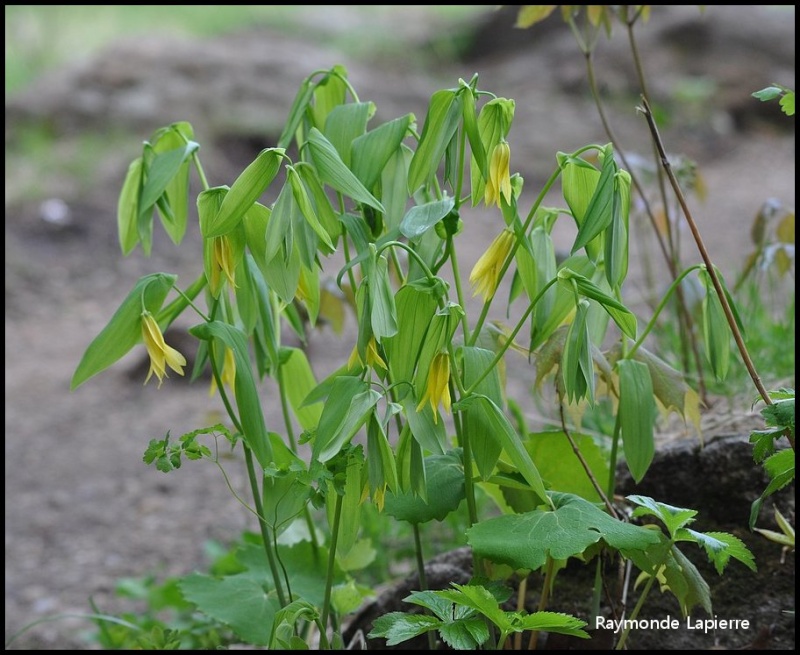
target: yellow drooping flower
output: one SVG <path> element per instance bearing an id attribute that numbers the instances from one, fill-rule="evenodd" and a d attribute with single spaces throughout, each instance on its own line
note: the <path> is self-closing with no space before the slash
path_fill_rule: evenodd
<path id="1" fill-rule="evenodd" d="M 222 383 L 228 386 L 232 391 L 234 388 L 235 376 L 236 372 L 235 361 L 232 348 L 226 347 L 224 355 L 223 366 L 220 376 Z M 210 396 L 214 395 L 217 389 L 216 377 L 212 377 L 209 394 Z"/>
<path id="2" fill-rule="evenodd" d="M 492 151 L 489 167 L 489 174 L 488 179 L 485 185 L 485 205 L 496 204 L 499 208 L 501 195 L 505 198 L 507 204 L 511 204 L 512 192 L 509 167 L 510 165 L 510 145 L 505 141 L 501 141 Z"/>
<path id="3" fill-rule="evenodd" d="M 183 367 L 186 366 L 186 360 L 180 352 L 166 344 L 162 333 L 154 317 L 146 311 L 141 314 L 142 322 L 142 337 L 150 358 L 150 368 L 144 384 L 146 384 L 154 373 L 159 379 L 159 389 L 163 381 L 163 377 L 167 377 L 166 368 L 168 366 L 180 375 L 184 375 Z"/>
<path id="4" fill-rule="evenodd" d="M 211 284 L 212 288 L 218 289 L 220 284 L 220 274 L 223 274 L 227 279 L 232 289 L 235 288 L 235 265 L 232 247 L 229 238 L 225 235 L 213 237 L 213 258 L 212 279 Z"/>
<path id="5" fill-rule="evenodd" d="M 499 280 L 500 272 L 514 242 L 514 234 L 510 229 L 506 228 L 497 236 L 476 263 L 470 274 L 469 280 L 474 289 L 473 297 L 481 292 L 486 302 L 490 299 L 496 290 Z"/>
<path id="6" fill-rule="evenodd" d="M 376 340 L 373 336 L 367 344 L 366 353 L 366 366 L 371 366 L 372 368 L 379 367 L 384 370 L 388 370 L 387 365 L 378 352 Z M 352 369 L 361 366 L 365 365 L 358 351 L 358 347 L 355 346 L 348 360 L 348 369 Z"/>
<path id="7" fill-rule="evenodd" d="M 447 353 L 438 353 L 432 360 L 429 370 L 425 392 L 416 409 L 417 412 L 421 411 L 427 402 L 429 403 L 433 411 L 434 423 L 437 423 L 438 413 L 438 406 L 440 403 L 449 414 L 451 407 L 451 399 L 449 389 L 450 367 L 449 357 Z"/>

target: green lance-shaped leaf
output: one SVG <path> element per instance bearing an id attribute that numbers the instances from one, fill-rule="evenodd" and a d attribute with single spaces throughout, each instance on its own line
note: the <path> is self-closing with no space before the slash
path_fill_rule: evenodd
<path id="1" fill-rule="evenodd" d="M 601 174 L 599 170 L 581 158 L 568 157 L 559 152 L 558 158 L 562 171 L 562 193 L 579 230 L 583 224 L 591 201 L 598 186 Z M 587 252 L 592 260 L 596 261 L 599 250 L 599 244 L 590 242 L 587 246 Z M 572 247 L 574 253 L 576 248 Z"/>
<path id="2" fill-rule="evenodd" d="M 129 255 L 139 242 L 139 236 L 137 225 L 139 210 L 139 200 L 144 171 L 142 157 L 137 157 L 129 166 L 120 194 L 118 201 L 117 217 L 119 244 L 123 255 Z"/>
<path id="3" fill-rule="evenodd" d="M 700 275 L 705 287 L 706 291 L 702 304 L 703 328 L 704 343 L 707 358 L 717 379 L 724 380 L 727 376 L 730 364 L 730 356 L 731 350 L 730 345 L 731 333 L 724 310 L 707 270 L 702 270 Z"/>
<path id="4" fill-rule="evenodd" d="M 352 143 L 352 153 L 351 170 L 367 189 L 372 189 L 380 177 L 389 160 L 399 149 L 414 118 L 412 114 L 408 114 L 399 118 L 389 121 L 374 129 L 354 139 Z M 384 198 L 384 207 L 386 202 Z"/>
<path id="5" fill-rule="evenodd" d="M 315 86 L 311 78 L 307 78 L 302 82 L 294 99 L 282 132 L 278 140 L 278 147 L 284 149 L 288 148 L 297 131 L 313 97 Z"/>
<path id="6" fill-rule="evenodd" d="M 314 206 L 315 214 L 320 224 L 335 246 L 336 242 L 342 231 L 338 217 L 331 204 L 331 202 L 316 174 L 315 170 L 309 165 L 301 164 L 294 167 L 305 184 L 307 189 L 310 193 Z"/>
<path id="7" fill-rule="evenodd" d="M 300 424 L 304 430 L 311 430 L 318 425 L 322 412 L 323 405 L 321 402 L 304 404 L 304 400 L 317 385 L 315 377 L 308 360 L 303 350 L 296 348 L 286 348 L 285 351 L 288 355 L 281 365 L 284 374 L 285 388 L 289 402 Z"/>
<path id="8" fill-rule="evenodd" d="M 266 646 L 269 642 L 274 619 L 280 608 L 277 598 L 267 592 L 259 581 L 245 576 L 230 576 L 219 579 L 210 576 L 194 573 L 180 579 L 178 584 L 184 598 L 195 605 L 204 614 L 229 626 L 245 643 Z"/>
<path id="9" fill-rule="evenodd" d="M 319 220 L 306 188 L 296 169 L 291 166 L 287 166 L 287 175 L 295 201 L 301 213 L 313 231 L 324 245 L 326 254 L 332 253 L 335 248 L 327 231 Z"/>
<path id="10" fill-rule="evenodd" d="M 307 143 L 320 178 L 324 182 L 336 190 L 358 202 L 368 205 L 381 212 L 385 211 L 382 205 L 364 186 L 361 182 L 344 163 L 335 148 L 317 128 L 311 128 Z"/>
<path id="11" fill-rule="evenodd" d="M 655 531 L 614 519 L 594 504 L 575 495 L 563 493 L 551 493 L 553 508 L 497 517 L 479 522 L 467 531 L 468 541 L 476 554 L 498 563 L 506 564 L 517 570 L 537 570 L 545 564 L 548 556 L 558 561 L 582 554 L 587 548 L 602 540 L 615 550 L 640 551 L 660 542 L 659 534 Z"/>
<path id="12" fill-rule="evenodd" d="M 262 468 L 266 468 L 273 460 L 272 448 L 268 437 L 258 393 L 252 373 L 246 337 L 240 330 L 233 326 L 217 321 L 213 321 L 192 327 L 190 331 L 196 337 L 205 341 L 217 339 L 233 351 L 236 372 L 234 387 L 235 397 L 245 441 L 252 451 Z"/>
<path id="13" fill-rule="evenodd" d="M 152 149 L 153 154 L 152 159 L 146 157 L 146 165 L 145 178 L 140 197 L 140 212 L 150 211 L 164 192 L 174 177 L 180 170 L 182 165 L 200 146 L 195 142 L 183 143 L 176 135 L 176 141 L 165 137 L 168 141 L 179 145 L 173 149 L 165 151 L 160 150 L 158 142 Z"/>
<path id="14" fill-rule="evenodd" d="M 296 244 L 288 254 L 282 251 L 270 260 L 263 271 L 265 279 L 268 285 L 278 296 L 283 302 L 288 304 L 292 302 L 295 296 L 299 283 L 302 265 L 298 248 Z"/>
<path id="15" fill-rule="evenodd" d="M 494 418 L 490 410 L 480 403 L 473 403 L 464 410 L 462 425 L 466 435 L 469 439 L 473 458 L 482 479 L 486 480 L 491 476 L 502 449 L 501 442 L 497 439 L 493 430 Z M 495 353 L 490 350 L 472 347 L 464 347 L 459 350 L 463 358 L 464 386 L 468 388 L 481 376 L 494 359 Z M 498 367 L 494 367 L 490 373 L 476 387 L 475 392 L 490 398 L 499 408 L 504 402 Z"/>
<path id="16" fill-rule="evenodd" d="M 412 195 L 422 186 L 430 180 L 438 169 L 447 148 L 457 129 L 461 116 L 461 97 L 454 90 L 443 89 L 435 92 L 431 97 L 423 129 L 418 146 L 411 161 L 408 173 L 408 192 Z"/>
<path id="17" fill-rule="evenodd" d="M 360 450 L 348 453 L 345 472 L 344 493 L 342 503 L 336 552 L 338 558 L 345 558 L 349 553 L 355 544 L 361 524 L 361 506 L 363 505 L 362 494 L 365 480 L 362 476 L 362 471 L 364 464 L 364 457 Z M 329 524 L 333 527 L 335 491 L 328 494 L 328 516 Z"/>
<path id="18" fill-rule="evenodd" d="M 628 268 L 629 251 L 628 246 L 630 198 L 631 177 L 627 171 L 620 170 L 615 174 L 612 210 L 612 221 L 605 233 L 605 243 L 604 266 L 607 281 L 612 289 L 620 288 L 627 274 Z"/>
<path id="19" fill-rule="evenodd" d="M 494 148 L 508 135 L 513 119 L 515 111 L 515 101 L 504 98 L 493 98 L 482 107 L 478 120 L 478 130 L 485 156 L 483 166 L 473 154 L 471 161 L 471 176 L 472 206 L 478 205 L 484 199 L 485 189 L 485 182 L 488 177 L 488 165 Z"/>
<path id="20" fill-rule="evenodd" d="M 335 148 L 345 165 L 351 168 L 351 153 L 352 145 L 355 139 L 365 134 L 368 121 L 374 115 L 375 105 L 371 102 L 339 104 L 331 110 L 326 118 L 323 132 L 325 136 Z"/>
<path id="21" fill-rule="evenodd" d="M 194 137 L 191 125 L 185 121 L 171 125 L 169 130 L 160 137 L 155 145 L 155 150 L 160 153 L 185 148 L 189 150 L 181 164 L 172 176 L 157 204 L 162 223 L 166 231 L 174 243 L 179 244 L 185 234 L 188 218 L 188 202 L 191 155 L 200 147 L 192 141 Z M 162 205 L 167 211 L 162 212 Z"/>
<path id="22" fill-rule="evenodd" d="M 73 390 L 91 377 L 104 370 L 119 360 L 142 340 L 141 313 L 145 310 L 155 315 L 161 307 L 167 295 L 177 279 L 176 275 L 161 273 L 154 273 L 139 279 L 102 331 L 94 338 L 85 351 L 72 377 L 70 388 Z"/>
<path id="23" fill-rule="evenodd" d="M 410 240 L 416 240 L 450 213 L 455 204 L 455 198 L 446 198 L 443 200 L 432 201 L 421 205 L 416 205 L 410 208 L 403 218 L 400 224 L 400 231 L 404 236 Z"/>
<path id="24" fill-rule="evenodd" d="M 566 284 L 570 286 L 574 281 L 580 294 L 599 303 L 611 317 L 625 335 L 635 340 L 637 332 L 637 323 L 635 315 L 621 303 L 602 291 L 596 284 L 578 272 L 562 267 L 557 274 L 562 284 Z"/>
<path id="25" fill-rule="evenodd" d="M 355 434 L 366 421 L 380 397 L 380 395 L 359 378 L 350 376 L 339 376 L 333 383 L 330 394 L 321 414 L 313 446 L 313 457 L 323 463 L 334 457 Z"/>
<path id="26" fill-rule="evenodd" d="M 395 298 L 398 332 L 393 337 L 385 339 L 382 344 L 386 354 L 391 378 L 394 383 L 411 382 L 426 333 L 437 308 L 437 299 L 432 294 L 421 291 L 411 286 L 405 285 L 397 293 Z M 405 394 L 407 387 L 400 384 L 397 388 L 398 394 Z"/>
<path id="27" fill-rule="evenodd" d="M 626 463 L 635 481 L 640 482 L 650 466 L 654 453 L 654 433 L 653 429 L 656 413 L 652 381 L 647 365 L 634 360 L 620 360 L 617 365 L 620 381 L 619 419 Z"/>
<path id="28" fill-rule="evenodd" d="M 568 401 L 574 404 L 585 398 L 592 406 L 594 403 L 594 372 L 591 351 L 591 345 L 587 325 L 587 317 L 590 303 L 582 298 L 578 303 L 575 315 L 566 335 L 561 373 Z"/>
<path id="29" fill-rule="evenodd" d="M 409 196 L 408 191 L 408 170 L 413 154 L 410 148 L 402 144 L 390 157 L 381 174 L 382 201 L 386 209 L 385 220 L 386 227 L 390 231 L 399 229 L 400 223 L 405 213 Z"/>
<path id="30" fill-rule="evenodd" d="M 264 257 L 267 263 L 273 260 L 281 251 L 285 259 L 294 248 L 294 225 L 300 220 L 302 215 L 290 183 L 286 183 L 282 188 L 273 207 L 266 227 Z"/>
<path id="31" fill-rule="evenodd" d="M 385 499 L 385 512 L 394 518 L 414 524 L 424 523 L 432 520 L 443 521 L 449 513 L 456 510 L 464 497 L 464 471 L 459 451 L 452 451 L 446 454 L 431 455 L 424 458 L 424 462 L 427 492 L 427 501 L 418 495 L 409 492 L 387 493 Z"/>
<path id="32" fill-rule="evenodd" d="M 587 247 L 586 253 L 595 260 L 599 254 L 599 248 L 587 248 L 588 244 L 601 235 L 612 222 L 615 179 L 618 168 L 613 157 L 613 149 L 610 144 L 605 147 L 601 153 L 603 160 L 600 176 L 582 220 L 578 224 L 578 233 L 572 248 L 572 254 L 582 248 Z M 599 245 L 599 241 L 595 242 Z"/>
<path id="33" fill-rule="evenodd" d="M 480 395 L 475 395 L 475 402 L 484 406 L 489 427 L 495 437 L 500 443 L 505 453 L 529 485 L 532 491 L 545 501 L 546 497 L 544 485 L 540 474 L 515 429 L 501 409 L 488 397 Z"/>
<path id="34" fill-rule="evenodd" d="M 388 261 L 384 253 L 376 258 L 376 263 L 371 276 L 370 293 L 370 304 L 372 331 L 376 340 L 380 343 L 386 338 L 394 336 L 398 332 L 397 321 L 397 313 L 394 295 L 389 278 L 388 267 Z"/>
<path id="35" fill-rule="evenodd" d="M 487 168 L 487 153 L 481 138 L 477 117 L 475 96 L 472 88 L 462 80 L 458 80 L 462 86 L 461 93 L 462 98 L 463 124 L 469 142 L 472 155 L 476 166 L 479 171 L 486 172 Z"/>
<path id="36" fill-rule="evenodd" d="M 394 492 L 398 492 L 398 475 L 395 457 L 381 422 L 373 415 L 369 421 L 367 432 L 367 456 L 368 478 L 371 496 L 375 504 L 381 509 L 380 502 L 385 487 Z"/>
<path id="37" fill-rule="evenodd" d="M 227 185 L 208 188 L 198 194 L 196 203 L 198 212 L 198 218 L 201 235 L 205 238 L 210 238 L 211 229 L 214 220 L 218 213 L 224 199 L 230 189 Z"/>
<path id="38" fill-rule="evenodd" d="M 421 397 L 413 393 L 404 396 L 401 402 L 406 420 L 414 439 L 423 450 L 435 454 L 442 454 L 446 451 L 447 436 L 443 422 L 434 419 L 433 410 L 428 402 L 417 412 L 418 403 Z"/>
<path id="39" fill-rule="evenodd" d="M 238 225 L 276 176 L 285 152 L 282 148 L 268 148 L 261 151 L 257 156 L 234 181 L 217 214 L 210 222 L 207 233 L 203 236 L 217 236 L 225 234 Z"/>

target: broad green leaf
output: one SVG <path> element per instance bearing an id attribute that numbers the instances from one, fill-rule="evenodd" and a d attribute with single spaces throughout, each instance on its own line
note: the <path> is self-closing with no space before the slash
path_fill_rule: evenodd
<path id="1" fill-rule="evenodd" d="M 502 450 L 501 441 L 497 439 L 493 429 L 495 420 L 490 414 L 491 410 L 486 408 L 482 403 L 473 403 L 463 413 L 462 427 L 466 436 L 469 440 L 473 458 L 482 479 L 487 480 L 492 473 Z M 459 350 L 463 358 L 464 387 L 469 388 L 484 373 L 494 359 L 495 353 L 490 350 L 472 347 L 464 347 Z M 498 406 L 502 406 L 504 402 L 498 368 L 494 367 L 491 372 L 476 386 L 475 392 L 489 398 Z"/>
<path id="2" fill-rule="evenodd" d="M 328 114 L 336 107 L 345 102 L 347 93 L 347 69 L 341 65 L 335 65 L 319 80 L 314 90 L 314 103 L 311 108 L 310 115 L 314 126 L 321 130 L 324 129 Z"/>
<path id="3" fill-rule="evenodd" d="M 200 147 L 197 143 L 190 142 L 165 152 L 158 151 L 157 145 L 153 148 L 154 156 L 146 164 L 144 182 L 139 200 L 140 212 L 147 211 L 153 207 L 160 196 L 164 193 L 172 179 L 177 174 L 188 157 Z"/>
<path id="4" fill-rule="evenodd" d="M 372 629 L 367 636 L 371 638 L 385 638 L 387 646 L 394 646 L 436 628 L 441 625 L 441 621 L 433 616 L 400 612 L 390 612 L 375 619 Z"/>
<path id="5" fill-rule="evenodd" d="M 485 617 L 504 632 L 511 626 L 507 613 L 499 606 L 498 601 L 489 590 L 480 585 L 460 585 L 456 583 L 451 583 L 454 590 L 442 590 L 438 595 L 458 605 L 469 607 Z"/>
<path id="6" fill-rule="evenodd" d="M 445 623 L 438 630 L 443 641 L 453 650 L 476 650 L 482 643 L 477 641 L 474 635 L 484 633 L 488 639 L 488 631 L 483 620 L 479 618 L 467 618 Z M 478 627 L 484 626 L 483 631 Z"/>
<path id="7" fill-rule="evenodd" d="M 358 202 L 368 205 L 381 212 L 386 211 L 382 205 L 364 186 L 361 182 L 344 163 L 335 148 L 317 128 L 311 128 L 307 143 L 320 178 L 324 182 L 336 190 Z"/>
<path id="8" fill-rule="evenodd" d="M 348 441 L 353 437 L 369 416 L 380 397 L 379 393 L 369 388 L 367 384 L 358 378 L 347 376 L 341 376 L 335 379 L 328 399 L 323 408 L 313 445 L 313 457 L 323 463 L 335 456 Z"/>
<path id="9" fill-rule="evenodd" d="M 398 150 L 407 133 L 413 119 L 412 113 L 387 122 L 353 140 L 351 170 L 367 189 L 372 189 L 380 177 L 390 159 Z M 384 198 L 384 206 L 388 205 Z"/>
<path id="10" fill-rule="evenodd" d="M 265 280 L 269 286 L 283 302 L 288 304 L 292 302 L 296 294 L 299 283 L 302 264 L 300 258 L 299 250 L 296 244 L 286 256 L 284 252 L 280 252 L 269 261 L 263 271 Z"/>
<path id="11" fill-rule="evenodd" d="M 398 333 L 392 337 L 385 339 L 383 343 L 392 380 L 394 383 L 411 382 L 426 332 L 436 311 L 437 300 L 432 294 L 423 292 L 411 286 L 406 285 L 397 292 L 395 298 Z M 398 393 L 405 394 L 402 384 L 397 388 Z"/>
<path id="12" fill-rule="evenodd" d="M 544 631 L 552 633 L 558 633 L 580 638 L 589 639 L 590 635 L 583 630 L 587 623 L 573 616 L 561 613 L 546 611 L 540 611 L 520 617 L 519 624 L 515 626 L 516 631 Z"/>
<path id="13" fill-rule="evenodd" d="M 162 223 L 173 242 L 177 244 L 181 242 L 186 230 L 188 217 L 188 207 L 189 181 L 191 165 L 191 156 L 200 147 L 194 144 L 195 148 L 185 159 L 166 187 L 165 192 L 160 199 L 168 204 L 171 215 L 160 212 Z M 192 146 L 194 136 L 192 126 L 186 122 L 181 122 L 170 125 L 170 130 L 160 137 L 155 147 L 158 152 L 174 149 L 188 145 Z"/>
<path id="14" fill-rule="evenodd" d="M 443 89 L 437 91 L 432 95 L 427 112 L 425 122 L 418 146 L 412 158 L 408 173 L 408 191 L 411 196 L 433 177 L 441 162 L 447 148 L 457 129 L 461 115 L 461 98 L 454 90 Z"/>
<path id="15" fill-rule="evenodd" d="M 572 446 L 563 431 L 530 433 L 525 443 L 526 448 L 544 480 L 552 490 L 574 494 L 592 502 L 601 502 L 600 497 L 578 458 L 573 451 Z M 608 458 L 597 445 L 591 436 L 582 434 L 572 433 L 572 437 L 594 477 L 602 486 L 608 478 Z"/>
<path id="16" fill-rule="evenodd" d="M 181 579 L 179 586 L 185 598 L 196 605 L 201 612 L 227 625 L 246 643 L 265 646 L 269 643 L 274 618 L 280 607 L 277 599 L 266 592 L 262 584 L 248 578 L 239 576 L 231 576 L 219 579 L 195 573 Z"/>
<path id="17" fill-rule="evenodd" d="M 557 560 L 565 560 L 570 557 L 577 556 L 602 539 L 611 547 L 618 550 L 645 550 L 649 545 L 659 543 L 659 535 L 652 530 L 620 521 L 613 518 L 593 504 L 572 494 L 554 493 L 550 495 L 555 508 L 551 510 L 537 510 L 523 514 L 506 515 L 481 521 L 467 530 L 468 542 L 477 554 L 498 563 L 506 564 L 517 570 L 537 570 L 545 564 L 548 556 Z"/>
<path id="18" fill-rule="evenodd" d="M 475 402 L 484 406 L 489 426 L 496 439 L 500 442 L 503 450 L 529 485 L 532 491 L 543 500 L 547 498 L 541 476 L 526 450 L 520 438 L 506 416 L 494 402 L 489 397 L 477 395 Z"/>
<path id="19" fill-rule="evenodd" d="M 119 242 L 123 255 L 129 255 L 140 241 L 137 227 L 137 219 L 139 212 L 139 200 L 143 177 L 143 157 L 137 157 L 129 166 L 120 194 L 118 201 L 117 219 Z"/>
<path id="20" fill-rule="evenodd" d="M 198 338 L 207 341 L 217 339 L 233 351 L 236 372 L 234 387 L 237 406 L 245 441 L 252 451 L 260 465 L 265 469 L 272 461 L 273 457 L 271 445 L 268 438 L 259 396 L 252 373 L 246 336 L 236 327 L 217 321 L 212 321 L 192 327 L 189 331 Z"/>
<path id="21" fill-rule="evenodd" d="M 336 555 L 340 558 L 347 557 L 356 542 L 361 524 L 361 507 L 363 503 L 363 482 L 367 482 L 362 475 L 362 471 L 364 464 L 364 457 L 361 451 L 354 451 L 348 455 L 347 462 L 338 537 L 336 545 Z M 333 499 L 334 493 L 329 493 L 329 501 Z M 329 521 L 332 526 L 333 521 Z"/>
<path id="22" fill-rule="evenodd" d="M 710 590 L 708 585 L 696 567 L 674 544 L 671 551 L 672 557 L 668 562 L 665 576 L 672 592 L 678 587 L 675 581 L 679 576 L 683 584 L 684 590 L 679 597 L 676 593 L 683 615 L 687 617 L 695 606 L 700 605 L 709 616 L 713 615 Z"/>
<path id="23" fill-rule="evenodd" d="M 788 92 L 780 99 L 779 104 L 782 111 L 788 116 L 795 116 L 795 92 Z"/>
<path id="24" fill-rule="evenodd" d="M 427 501 L 418 495 L 410 492 L 387 492 L 385 498 L 385 512 L 394 518 L 414 524 L 424 523 L 432 520 L 443 521 L 448 514 L 456 510 L 464 498 L 464 471 L 459 451 L 452 451 L 443 455 L 431 455 L 424 458 L 427 493 Z"/>
<path id="25" fill-rule="evenodd" d="M 626 463 L 636 483 L 642 480 L 650 465 L 654 454 L 654 424 L 656 416 L 656 409 L 653 397 L 653 388 L 648 367 L 643 363 L 631 360 L 620 360 L 617 365 L 620 382 L 620 396 L 618 413 Z"/>
<path id="26" fill-rule="evenodd" d="M 196 202 L 198 214 L 198 218 L 201 235 L 205 238 L 211 238 L 211 228 L 225 197 L 230 190 L 228 186 L 209 187 L 198 194 Z"/>
<path id="27" fill-rule="evenodd" d="M 274 179 L 278 171 L 285 152 L 282 148 L 268 148 L 261 151 L 257 156 L 234 181 L 217 214 L 209 224 L 206 236 L 220 236 L 230 231 L 237 226 Z"/>
<path id="28" fill-rule="evenodd" d="M 558 273 L 559 280 L 563 284 L 571 285 L 575 283 L 580 294 L 599 303 L 612 318 L 625 335 L 635 340 L 637 332 L 637 323 L 635 315 L 625 306 L 604 292 L 593 282 L 579 273 L 568 268 L 561 268 Z"/>
<path id="29" fill-rule="evenodd" d="M 613 214 L 612 207 L 613 203 L 615 178 L 618 168 L 614 160 L 612 147 L 609 143 L 602 151 L 603 162 L 600 176 L 584 215 L 578 226 L 578 233 L 572 248 L 572 254 L 585 247 L 603 233 L 612 222 Z M 587 255 L 596 261 L 599 249 L 587 248 Z"/>
<path id="30" fill-rule="evenodd" d="M 364 135 L 368 121 L 375 111 L 375 105 L 370 102 L 353 103 L 341 104 L 331 109 L 326 118 L 323 132 L 325 136 L 335 148 L 346 167 L 351 167 L 351 153 L 352 145 L 355 139 Z"/>
<path id="31" fill-rule="evenodd" d="M 287 348 L 288 355 L 281 365 L 288 400 L 300 424 L 304 430 L 310 430 L 317 426 L 322 413 L 323 404 L 319 402 L 304 405 L 305 398 L 317 385 L 314 374 L 304 351 L 298 348 Z"/>
<path id="32" fill-rule="evenodd" d="M 156 315 L 178 276 L 162 273 L 153 273 L 139 279 L 102 331 L 94 338 L 85 351 L 72 377 L 70 388 L 74 390 L 91 377 L 104 370 L 119 360 L 142 340 L 141 313 L 145 310 Z"/>
<path id="33" fill-rule="evenodd" d="M 403 218 L 400 224 L 400 231 L 404 236 L 410 240 L 415 240 L 435 225 L 446 216 L 453 208 L 455 204 L 455 198 L 447 198 L 443 200 L 433 201 L 420 205 L 416 205 L 410 208 Z"/>

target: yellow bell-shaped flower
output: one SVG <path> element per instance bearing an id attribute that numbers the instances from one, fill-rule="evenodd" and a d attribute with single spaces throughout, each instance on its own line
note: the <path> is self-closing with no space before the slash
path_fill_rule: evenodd
<path id="1" fill-rule="evenodd" d="M 167 377 L 166 368 L 168 366 L 180 375 L 184 375 L 183 367 L 186 366 L 186 360 L 180 352 L 166 344 L 160 328 L 154 317 L 146 311 L 141 314 L 142 322 L 142 337 L 150 358 L 150 368 L 144 384 L 155 374 L 159 380 L 159 389 L 163 381 L 163 377 Z"/>
<path id="2" fill-rule="evenodd" d="M 506 228 L 497 236 L 476 263 L 470 274 L 469 280 L 474 289 L 473 296 L 481 293 L 487 302 L 495 292 L 499 282 L 500 272 L 514 242 L 514 234 L 510 229 Z"/>
<path id="3" fill-rule="evenodd" d="M 449 389 L 450 367 L 449 357 L 447 353 L 438 353 L 432 360 L 429 370 L 425 392 L 416 409 L 417 412 L 421 411 L 426 403 L 430 403 L 433 413 L 434 423 L 437 423 L 439 403 L 449 414 L 451 407 L 451 399 Z"/>
<path id="4" fill-rule="evenodd" d="M 495 204 L 500 208 L 500 197 L 504 197 L 507 204 L 511 204 L 512 190 L 510 176 L 510 145 L 505 141 L 501 141 L 492 151 L 489 166 L 489 175 L 485 187 L 485 205 Z"/>

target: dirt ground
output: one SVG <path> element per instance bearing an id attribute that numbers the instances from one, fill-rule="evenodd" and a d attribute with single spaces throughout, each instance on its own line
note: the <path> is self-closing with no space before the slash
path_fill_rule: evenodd
<path id="1" fill-rule="evenodd" d="M 104 610 L 114 610 L 113 585 L 122 576 L 185 574 L 204 565 L 206 540 L 230 541 L 251 525 L 250 517 L 231 495 L 213 466 L 193 465 L 166 476 L 140 461 L 147 442 L 170 430 L 174 436 L 216 420 L 205 382 L 193 386 L 172 378 L 160 389 L 142 385 L 142 347 L 71 394 L 68 383 L 84 350 L 140 275 L 156 271 L 175 272 L 185 283 L 201 269 L 184 248 L 177 250 L 158 232 L 152 258 L 119 256 L 115 232 L 117 195 L 128 163 L 141 143 L 158 126 L 181 119 L 193 122 L 206 171 L 214 184 L 230 183 L 261 148 L 274 144 L 299 82 L 314 70 L 344 63 L 361 98 L 375 101 L 381 119 L 414 112 L 421 123 L 431 93 L 478 73 L 481 87 L 516 101 L 511 167 L 523 174 L 528 205 L 552 170 L 556 152 L 608 141 L 586 91 L 584 62 L 570 34 L 554 16 L 536 31 L 513 30 L 509 12 L 499 12 L 457 30 L 473 37 L 456 58 L 446 24 L 418 27 L 418 9 L 396 7 L 374 19 L 408 32 L 408 53 L 345 55 L 332 44 L 357 19 L 347 7 L 332 7 L 301 37 L 261 29 L 199 42 L 162 37 L 118 43 L 94 58 L 53 75 L 6 102 L 5 491 L 5 638 L 30 622 L 55 615 L 88 612 L 91 598 Z M 793 210 L 795 201 L 794 120 L 749 95 L 773 82 L 795 87 L 794 7 L 655 7 L 650 21 L 638 34 L 651 94 L 673 114 L 663 134 L 668 150 L 695 159 L 708 191 L 704 202 L 691 198 L 692 208 L 713 260 L 732 279 L 751 248 L 750 225 L 764 202 L 773 198 Z M 617 136 L 629 154 L 650 155 L 645 123 L 635 110 L 638 96 L 621 29 L 608 41 L 602 38 L 597 57 L 598 80 Z M 63 619 L 39 625 L 11 644 L 10 649 L 87 649 L 82 633 L 92 626 L 83 619 Z M 498 216 L 476 207 L 458 244 L 462 269 L 468 271 L 498 229 Z M 704 418 L 706 438 L 758 428 L 758 415 L 720 401 Z M 326 329 L 314 334 L 307 348 L 319 377 L 348 356 L 353 340 L 339 339 Z M 41 167 L 24 166 L 15 155 L 30 125 L 46 125 L 56 137 Z M 541 409 L 524 400 L 533 370 L 521 361 L 509 371 L 533 428 Z M 653 264 L 654 250 L 639 248 L 629 277 L 632 297 L 645 292 L 645 260 Z M 686 265 L 700 261 L 687 232 L 682 232 Z M 265 383 L 265 415 L 274 416 L 272 387 Z M 244 487 L 240 469 L 230 465 L 233 486 Z M 101 158 L 88 177 L 80 175 L 95 154 Z M 571 233 L 556 233 L 561 247 L 569 248 Z M 697 439 L 689 430 L 660 438 Z M 657 263 L 652 266 L 656 279 L 666 279 Z M 188 244 L 199 240 L 196 230 L 187 236 Z"/>

